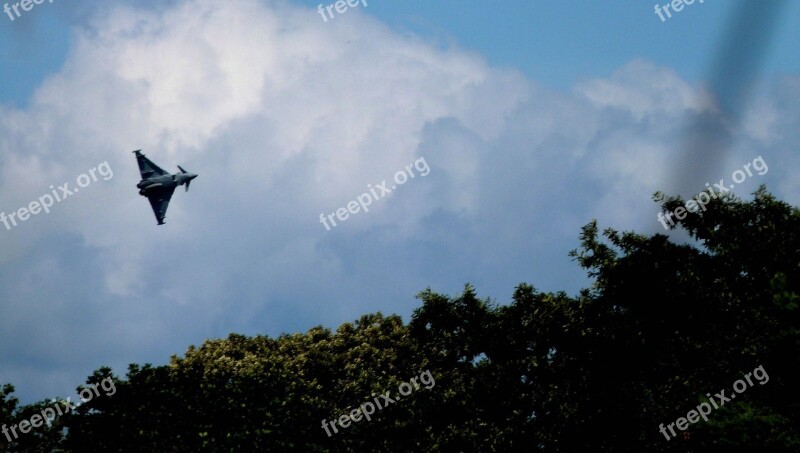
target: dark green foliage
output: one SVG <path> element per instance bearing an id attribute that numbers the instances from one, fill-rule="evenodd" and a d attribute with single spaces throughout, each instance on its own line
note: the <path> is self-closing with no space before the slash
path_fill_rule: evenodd
<path id="1" fill-rule="evenodd" d="M 580 248 L 571 254 L 596 282 L 574 298 L 562 293 L 541 293 L 528 284 L 518 285 L 508 306 L 479 299 L 471 286 L 453 298 L 425 290 L 418 295 L 421 304 L 407 325 L 397 316 L 367 315 L 332 332 L 319 326 L 304 334 L 252 338 L 233 334 L 226 339 L 209 340 L 161 367 L 131 365 L 125 379 L 115 378 L 117 394 L 92 401 L 76 413 L 60 418 L 53 427 L 14 445 L 16 450 L 41 448 L 49 451 L 59 441 L 65 451 L 555 451 L 733 451 L 737 448 L 800 451 L 800 374 L 799 289 L 800 281 L 800 212 L 770 196 L 762 187 L 750 203 L 731 197 L 710 202 L 705 213 L 691 214 L 679 224 L 695 242 L 687 245 L 674 244 L 663 235 L 645 236 L 608 230 L 600 234 L 594 221 L 583 228 Z M 753 387 L 669 441 L 658 431 L 659 425 L 673 422 L 705 400 L 705 394 L 732 388 L 733 383 L 758 366 L 764 366 L 770 381 Z M 421 389 L 328 438 L 321 425 L 389 390 L 396 396 L 398 385 L 428 369 L 436 380 L 433 389 Z M 37 410 L 37 406 L 19 408 L 8 385 L 0 395 L 0 422 L 9 423 Z M 682 204 L 682 199 L 658 197 L 669 210 Z M 86 381 L 95 383 L 111 374 L 104 367 Z"/>

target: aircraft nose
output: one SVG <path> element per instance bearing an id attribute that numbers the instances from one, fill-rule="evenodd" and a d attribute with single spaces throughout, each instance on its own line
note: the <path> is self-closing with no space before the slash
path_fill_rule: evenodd
<path id="1" fill-rule="evenodd" d="M 199 175 L 192 173 L 188 173 L 190 174 L 186 175 L 187 179 L 190 181 L 196 178 Z"/>

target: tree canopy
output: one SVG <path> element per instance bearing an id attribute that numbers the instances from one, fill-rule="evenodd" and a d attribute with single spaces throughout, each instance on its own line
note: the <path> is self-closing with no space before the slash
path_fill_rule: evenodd
<path id="1" fill-rule="evenodd" d="M 687 233 L 691 241 L 679 245 L 660 233 L 650 236 L 607 229 L 601 233 L 595 221 L 582 228 L 579 247 L 570 254 L 595 282 L 577 295 L 543 293 L 530 284 L 519 284 L 507 305 L 480 299 L 469 284 L 461 294 L 446 296 L 427 289 L 418 294 L 420 304 L 406 324 L 398 315 L 368 314 L 333 331 L 320 326 L 303 333 L 253 337 L 231 334 L 228 338 L 210 340 L 161 366 L 131 364 L 123 378 L 104 367 L 91 374 L 86 386 L 111 376 L 117 389 L 113 396 L 95 399 L 10 443 L 0 435 L 2 446 L 11 451 L 393 451 L 730 451 L 738 447 L 800 452 L 799 354 L 800 210 L 774 198 L 762 186 L 749 202 L 730 196 L 710 201 L 705 212 L 691 213 L 675 225 Z M 734 382 L 760 365 L 769 375 L 769 381 L 748 390 L 668 441 L 658 427 L 674 421 L 721 389 L 730 389 Z M 320 425 L 387 391 L 397 392 L 398 385 L 427 370 L 436 380 L 432 389 L 420 389 L 330 437 Z M 0 423 L 17 423 L 51 403 L 47 401 L 20 407 L 9 384 L 0 391 Z M 656 195 L 656 201 L 670 211 L 683 204 L 681 198 Z"/>

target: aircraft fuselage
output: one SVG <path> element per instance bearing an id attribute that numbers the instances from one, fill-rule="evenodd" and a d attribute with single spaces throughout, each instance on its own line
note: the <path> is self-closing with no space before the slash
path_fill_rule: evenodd
<path id="1" fill-rule="evenodd" d="M 176 188 L 192 180 L 196 175 L 189 173 L 177 173 L 179 174 L 166 175 L 153 177 L 141 180 L 136 186 L 140 189 L 139 194 L 143 196 L 147 196 L 162 191 Z"/>

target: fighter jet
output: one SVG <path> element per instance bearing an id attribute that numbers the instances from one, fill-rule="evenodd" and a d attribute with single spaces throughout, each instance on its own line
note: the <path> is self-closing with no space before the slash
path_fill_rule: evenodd
<path id="1" fill-rule="evenodd" d="M 156 165 L 142 154 L 140 149 L 133 151 L 136 156 L 142 179 L 136 186 L 140 189 L 139 194 L 148 198 L 159 225 L 163 224 L 168 205 L 172 195 L 177 187 L 185 184 L 187 193 L 191 181 L 199 175 L 186 172 L 181 166 L 177 166 L 182 173 L 170 174 Z"/>

